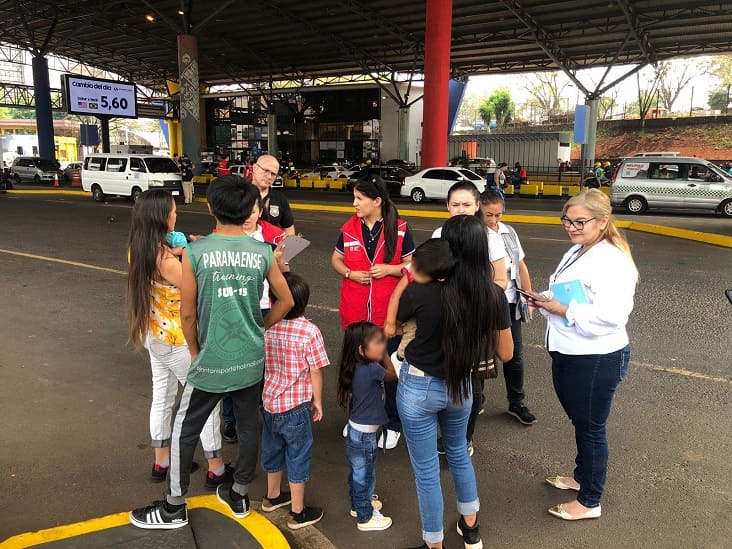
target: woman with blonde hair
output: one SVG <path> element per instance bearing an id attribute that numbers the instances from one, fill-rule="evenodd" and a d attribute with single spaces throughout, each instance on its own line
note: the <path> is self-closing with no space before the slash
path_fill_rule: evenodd
<path id="1" fill-rule="evenodd" d="M 604 489 L 608 457 L 606 427 L 615 390 L 627 372 L 630 355 L 630 348 L 626 325 L 633 308 L 638 275 L 627 241 L 614 224 L 609 198 L 599 190 L 591 189 L 578 194 L 566 203 L 561 219 L 573 245 L 563 258 L 550 278 L 550 290 L 544 298 L 530 299 L 530 305 L 538 308 L 547 319 L 546 344 L 552 359 L 553 384 L 560 402 L 574 426 L 577 449 L 573 476 L 555 476 L 545 480 L 559 490 L 573 490 L 579 492 L 576 500 L 549 508 L 549 513 L 566 521 L 601 517 L 600 501 Z"/>

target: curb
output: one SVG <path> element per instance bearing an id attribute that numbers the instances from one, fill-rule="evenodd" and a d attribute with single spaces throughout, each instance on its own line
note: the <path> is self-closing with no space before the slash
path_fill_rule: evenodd
<path id="1" fill-rule="evenodd" d="M 621 220 L 616 223 L 619 228 L 692 241 L 728 248 L 732 248 L 732 237 L 718 234 L 640 222 Z M 506 222 L 543 225 L 560 225 L 561 223 L 557 217 L 533 215 L 506 214 L 503 218 Z M 352 213 L 353 209 L 351 206 L 341 206 L 325 204 L 298 203 L 292 202 L 291 206 L 293 210 L 321 212 L 344 213 Z M 58 194 L 70 196 L 89 196 L 88 192 L 71 190 L 49 190 L 9 190 L 8 194 L 43 195 L 53 195 Z M 441 212 L 424 210 L 400 209 L 400 214 L 406 217 L 440 219 L 447 219 L 450 215 L 446 212 Z M 207 203 L 206 198 L 194 198 L 194 202 L 203 204 Z"/>

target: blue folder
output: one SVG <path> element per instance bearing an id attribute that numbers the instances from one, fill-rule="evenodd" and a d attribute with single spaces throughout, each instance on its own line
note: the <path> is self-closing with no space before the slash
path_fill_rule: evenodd
<path id="1" fill-rule="evenodd" d="M 567 306 L 573 301 L 579 304 L 587 304 L 590 302 L 583 284 L 578 280 L 574 280 L 565 282 L 555 283 L 550 286 L 554 299 Z M 565 320 L 565 325 L 569 325 L 566 319 Z"/>

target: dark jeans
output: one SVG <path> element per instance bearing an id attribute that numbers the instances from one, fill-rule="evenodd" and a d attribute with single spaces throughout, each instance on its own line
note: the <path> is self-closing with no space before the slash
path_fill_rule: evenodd
<path id="1" fill-rule="evenodd" d="M 353 429 L 349 424 L 346 442 L 346 453 L 350 464 L 349 489 L 351 508 L 356 511 L 358 522 L 363 523 L 367 522 L 372 518 L 373 512 L 372 499 L 375 489 L 375 465 L 377 457 L 377 439 L 378 433 L 366 433 Z"/>
<path id="2" fill-rule="evenodd" d="M 577 500 L 583 505 L 590 508 L 599 506 L 605 483 L 608 458 L 608 446 L 606 434 L 606 427 L 615 390 L 627 373 L 630 356 L 630 345 L 615 352 L 603 355 L 567 355 L 551 351 L 553 380 L 556 393 L 564 409 L 574 426 L 577 450 L 574 478 L 581 486 Z"/>
<path id="3" fill-rule="evenodd" d="M 467 426 L 467 442 L 471 442 L 473 438 L 475 427 L 480 410 L 483 406 L 483 395 L 485 380 L 483 379 L 473 379 L 472 385 L 473 389 L 473 400 Z"/>
<path id="4" fill-rule="evenodd" d="M 384 383 L 385 393 L 385 410 L 388 418 L 387 429 L 398 432 L 402 431 L 401 421 L 397 407 L 397 392 L 398 382 L 388 382 Z M 387 345 L 387 353 L 391 356 L 398 348 L 401 341 L 401 336 L 396 336 L 388 340 Z M 399 367 L 397 364 L 395 367 Z"/>
<path id="5" fill-rule="evenodd" d="M 204 392 L 187 383 L 184 388 L 174 422 L 171 440 L 170 459 L 170 469 L 167 477 L 168 485 L 167 501 L 174 505 L 183 505 L 189 487 L 191 466 L 200 434 L 209 416 L 221 400 L 223 394 Z M 233 488 L 239 494 L 246 495 L 250 484 L 254 477 L 257 460 L 260 436 L 257 411 L 260 397 L 259 384 L 230 393 L 237 419 L 236 427 L 239 445 Z"/>
<path id="6" fill-rule="evenodd" d="M 503 364 L 503 372 L 509 405 L 522 405 L 525 397 L 523 385 L 524 377 L 523 347 L 522 336 L 522 324 L 521 320 L 515 318 L 517 305 L 513 303 L 510 304 L 511 326 L 511 330 L 514 347 L 513 359 Z"/>

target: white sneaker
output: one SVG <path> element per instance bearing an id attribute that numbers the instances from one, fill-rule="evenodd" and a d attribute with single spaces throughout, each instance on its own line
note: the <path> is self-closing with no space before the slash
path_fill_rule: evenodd
<path id="1" fill-rule="evenodd" d="M 342 433 L 342 437 L 345 438 L 349 437 L 348 436 L 348 430 L 349 426 L 350 425 L 346 424 L 343 429 Z"/>
<path id="2" fill-rule="evenodd" d="M 385 437 L 383 435 L 379 437 L 378 442 L 378 448 L 389 450 L 394 449 L 397 445 L 401 437 L 401 432 L 394 431 L 387 429 Z M 384 442 L 385 438 L 386 440 L 385 444 Z"/>
<path id="3" fill-rule="evenodd" d="M 473 442 L 471 441 L 469 442 L 468 443 L 468 453 L 471 458 L 474 454 L 474 451 Z"/>
<path id="4" fill-rule="evenodd" d="M 376 511 L 381 511 L 383 507 L 383 506 L 382 502 L 377 499 L 372 499 L 372 506 L 375 512 Z M 351 509 L 350 512 L 351 517 L 357 518 L 357 512 L 353 509 Z"/>
<path id="5" fill-rule="evenodd" d="M 368 522 L 364 523 L 358 523 L 357 527 L 359 531 L 382 531 L 388 529 L 392 524 L 392 519 L 389 517 L 385 517 L 378 511 L 375 509 L 371 518 Z"/>

